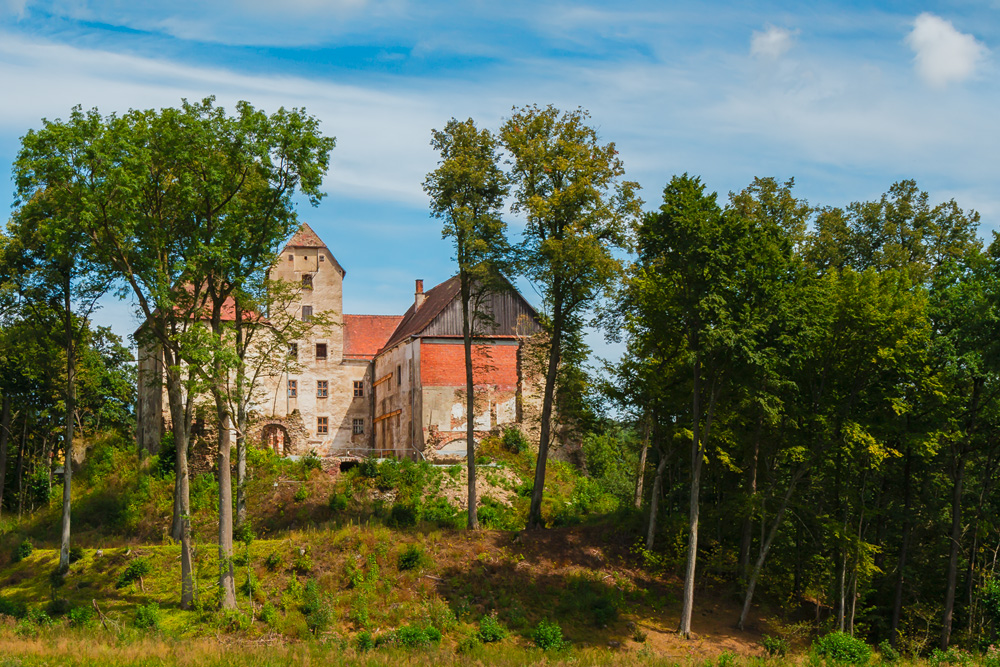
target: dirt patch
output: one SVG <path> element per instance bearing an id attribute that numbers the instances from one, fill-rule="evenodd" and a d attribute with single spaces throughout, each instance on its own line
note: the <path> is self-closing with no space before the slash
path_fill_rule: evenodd
<path id="1" fill-rule="evenodd" d="M 494 467 L 478 466 L 477 470 L 476 486 L 477 498 L 481 499 L 486 496 L 511 506 L 515 495 L 514 489 L 519 482 L 517 475 L 507 467 Z M 467 467 L 462 463 L 458 476 L 446 471 L 443 477 L 439 493 L 452 504 L 462 509 L 466 509 L 468 504 L 468 474 Z"/>

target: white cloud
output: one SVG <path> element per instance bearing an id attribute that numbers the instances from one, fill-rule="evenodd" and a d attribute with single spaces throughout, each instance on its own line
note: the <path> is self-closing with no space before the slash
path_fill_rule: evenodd
<path id="1" fill-rule="evenodd" d="M 781 57 L 792 47 L 797 31 L 790 31 L 786 29 L 768 25 L 765 31 L 754 31 L 751 40 L 750 54 L 755 57 L 764 59 L 775 60 Z"/>
<path id="2" fill-rule="evenodd" d="M 943 86 L 953 82 L 961 82 L 972 76 L 978 65 L 990 51 L 971 35 L 959 32 L 951 22 L 929 13 L 924 12 L 915 19 L 913 29 L 905 40 L 915 54 L 915 63 L 918 74 L 928 83 L 934 86 Z"/>

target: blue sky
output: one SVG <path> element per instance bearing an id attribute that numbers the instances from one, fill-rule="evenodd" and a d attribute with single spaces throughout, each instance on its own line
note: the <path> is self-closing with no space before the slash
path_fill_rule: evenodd
<path id="1" fill-rule="evenodd" d="M 675 172 L 697 173 L 720 195 L 743 188 L 756 176 L 795 177 L 797 194 L 816 204 L 839 205 L 880 196 L 896 179 L 913 178 L 937 201 L 951 199 L 982 212 L 984 237 L 1000 227 L 1000 134 L 996 130 L 1000 99 L 995 52 L 1000 48 L 1000 2 L 838 2 L 565 3 L 479 1 L 419 3 L 403 0 L 239 0 L 152 2 L 68 0 L 0 0 L 0 164 L 10 165 L 22 134 L 45 118 L 65 117 L 75 103 L 109 112 L 168 106 L 214 94 L 225 107 L 243 98 L 265 110 L 305 106 L 337 140 L 323 204 L 299 210 L 347 269 L 345 312 L 400 313 L 410 304 L 415 277 L 433 285 L 452 274 L 451 253 L 428 209 L 420 184 L 437 159 L 429 145 L 430 131 L 453 117 L 474 117 L 481 126 L 497 127 L 513 107 L 533 103 L 588 109 L 603 140 L 617 143 L 630 179 L 640 181 L 647 208 L 656 206 L 663 186 Z M 132 328 L 127 306 L 107 305 L 101 317 L 122 332 Z M 10 178 L 1 181 L 0 202 L 12 203 Z"/>

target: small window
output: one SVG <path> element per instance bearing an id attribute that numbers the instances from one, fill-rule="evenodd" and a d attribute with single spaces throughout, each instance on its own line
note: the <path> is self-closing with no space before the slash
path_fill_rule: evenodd
<path id="1" fill-rule="evenodd" d="M 319 260 L 320 262 L 324 262 L 325 260 L 325 256 L 323 255 L 319 255 Z"/>
<path id="2" fill-rule="evenodd" d="M 401 369 L 401 365 L 397 365 L 396 374 L 397 383 L 397 387 L 400 387 L 402 383 Z"/>
<path id="3" fill-rule="evenodd" d="M 287 386 L 288 398 L 297 398 L 297 380 L 288 380 Z"/>
<path id="4" fill-rule="evenodd" d="M 307 322 L 311 321 L 312 316 L 313 312 L 312 306 L 307 305 L 302 307 L 302 321 Z"/>
<path id="5" fill-rule="evenodd" d="M 353 381 L 353 395 L 356 397 L 364 397 L 364 386 L 363 381 Z"/>
<path id="6" fill-rule="evenodd" d="M 352 430 L 353 434 L 364 434 L 364 418 L 356 418 L 352 420 Z"/>
<path id="7" fill-rule="evenodd" d="M 298 343 L 290 343 L 288 347 L 288 356 L 290 359 L 297 360 L 298 358 Z"/>
<path id="8" fill-rule="evenodd" d="M 316 346 L 316 360 L 325 360 L 327 357 L 327 344 L 323 343 L 317 343 Z"/>
<path id="9" fill-rule="evenodd" d="M 294 261 L 294 255 L 289 255 L 288 257 L 288 261 Z"/>
<path id="10" fill-rule="evenodd" d="M 302 279 L 302 289 L 313 289 L 313 278 L 312 274 L 303 274 Z"/>
<path id="11" fill-rule="evenodd" d="M 317 434 L 322 435 L 328 434 L 329 430 L 329 424 L 328 417 L 317 417 Z"/>
<path id="12" fill-rule="evenodd" d="M 326 398 L 328 395 L 328 381 L 324 380 L 318 380 L 317 383 L 317 398 Z"/>

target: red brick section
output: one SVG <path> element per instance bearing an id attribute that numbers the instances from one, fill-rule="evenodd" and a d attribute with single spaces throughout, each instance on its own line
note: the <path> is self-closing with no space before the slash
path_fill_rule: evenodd
<path id="1" fill-rule="evenodd" d="M 402 316 L 366 315 L 354 315 L 344 314 L 344 349 L 343 354 L 345 358 L 364 359 L 372 360 L 379 350 L 383 347 L 402 320 Z"/>
<path id="2" fill-rule="evenodd" d="M 464 347 L 461 341 L 453 343 L 421 342 L 420 354 L 421 384 L 425 386 L 465 386 L 465 368 Z M 474 384 L 479 385 L 494 385 L 501 391 L 508 391 L 517 389 L 517 345 L 475 345 L 473 349 Z"/>

